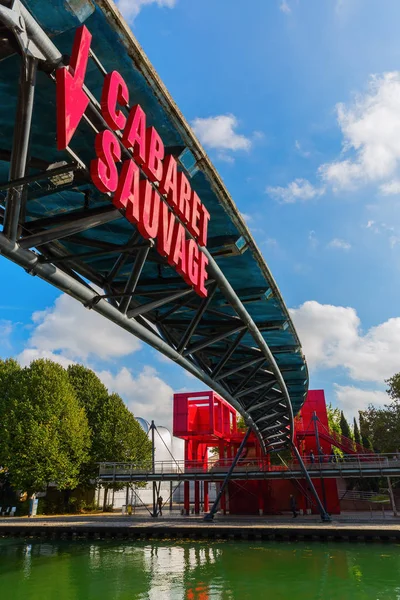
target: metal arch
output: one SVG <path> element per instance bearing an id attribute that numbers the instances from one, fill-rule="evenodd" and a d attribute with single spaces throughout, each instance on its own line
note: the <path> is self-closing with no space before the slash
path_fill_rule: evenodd
<path id="1" fill-rule="evenodd" d="M 239 412 L 257 436 L 264 450 L 289 446 L 293 438 L 293 413 L 291 399 L 282 371 L 263 335 L 269 331 L 280 331 L 289 319 L 255 322 L 211 253 L 204 249 L 209 261 L 209 297 L 202 301 L 178 278 L 171 277 L 172 271 L 165 261 L 155 253 L 147 242 L 130 229 L 130 241 L 117 245 L 100 236 L 119 224 L 123 215 L 109 204 L 89 208 L 85 190 L 83 210 L 66 212 L 61 215 L 25 220 L 18 204 L 13 212 L 13 234 L 6 226 L 0 236 L 0 253 L 32 273 L 37 275 L 151 345 L 186 369 L 229 401 Z M 44 178 L 43 171 L 36 176 L 27 174 L 24 165 L 3 188 L 13 189 L 17 184 L 21 193 L 30 194 L 29 185 Z M 30 21 L 32 30 L 42 47 L 52 49 L 46 63 L 55 64 L 61 55 L 42 30 L 36 30 Z M 105 127 L 97 101 L 91 97 L 90 109 L 86 117 L 87 124 L 95 129 L 92 119 L 101 121 Z M 87 169 L 78 156 L 70 151 L 74 163 L 68 171 L 74 171 L 79 164 L 86 187 L 91 183 L 84 180 Z M 146 279 L 146 267 L 159 269 L 159 278 L 150 281 Z M 102 288 L 106 293 L 99 295 L 82 277 Z M 25 124 L 25 138 L 29 140 L 30 124 L 30 119 Z M 77 247 L 90 247 L 90 252 L 75 251 Z M 85 237 L 85 232 L 95 231 L 101 235 Z M 104 256 L 112 261 L 104 270 Z M 22 235 L 18 240 L 15 236 L 16 225 Z M 11 206 L 7 198 L 6 219 Z M 48 175 L 49 181 L 56 170 L 50 169 Z M 247 302 L 260 299 L 259 293 Z"/>

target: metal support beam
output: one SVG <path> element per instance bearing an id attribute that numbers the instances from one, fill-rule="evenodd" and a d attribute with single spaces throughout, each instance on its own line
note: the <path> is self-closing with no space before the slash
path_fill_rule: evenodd
<path id="1" fill-rule="evenodd" d="M 128 308 L 134 293 L 148 255 L 151 246 L 149 245 L 141 249 L 138 253 L 134 262 L 131 274 L 126 284 L 124 292 L 124 296 L 120 302 L 119 309 L 121 313 L 126 314 Z"/>
<path id="2" fill-rule="evenodd" d="M 246 329 L 246 325 L 242 325 L 226 331 L 209 338 L 203 340 L 195 344 L 188 348 L 183 352 L 183 356 L 187 356 L 195 353 L 201 350 L 230 336 L 239 331 Z"/>
<path id="3" fill-rule="evenodd" d="M 264 358 L 260 363 L 255 365 L 250 371 L 242 380 L 239 384 L 234 390 L 233 393 L 236 395 L 246 386 L 248 382 L 250 382 L 254 378 L 265 362 Z"/>
<path id="4" fill-rule="evenodd" d="M 188 289 L 176 291 L 175 293 L 167 295 L 158 299 L 134 308 L 134 309 L 129 310 L 127 314 L 130 318 L 145 314 L 151 311 L 161 307 L 177 299 L 184 297 L 193 293 L 193 288 L 186 288 Z"/>
<path id="5" fill-rule="evenodd" d="M 217 284 L 214 282 L 208 292 L 207 297 L 203 299 L 198 310 L 196 314 L 189 325 L 178 346 L 177 350 L 181 353 L 188 344 L 191 338 L 200 322 L 202 317 L 206 311 L 210 304 L 217 289 Z"/>
<path id="6" fill-rule="evenodd" d="M 324 458 L 323 456 L 322 449 L 320 445 L 319 437 L 318 424 L 318 416 L 315 410 L 312 417 L 313 423 L 315 436 L 317 447 L 318 458 L 320 464 L 322 463 Z M 323 499 L 323 503 L 325 510 L 327 505 L 326 500 L 326 493 L 325 486 L 323 478 L 321 473 L 320 481 Z"/>
<path id="7" fill-rule="evenodd" d="M 7 182 L 0 183 L 0 191 L 7 190 L 11 188 L 15 188 L 26 184 L 51 178 L 52 177 L 70 172 L 74 172 L 80 169 L 82 167 L 77 164 L 67 164 L 59 167 L 51 168 L 45 171 L 32 175 L 23 176 L 18 179 L 10 180 Z"/>
<path id="8" fill-rule="evenodd" d="M 218 381 L 219 381 L 237 373 L 241 371 L 242 370 L 257 364 L 261 364 L 261 365 L 265 362 L 265 358 L 263 356 L 262 358 L 258 358 L 242 363 L 239 364 L 233 368 L 229 370 L 224 372 L 220 375 L 214 378 Z"/>
<path id="9" fill-rule="evenodd" d="M 151 437 L 152 451 L 152 469 L 153 475 L 155 472 L 155 434 L 154 436 L 155 429 L 155 425 L 153 419 L 150 426 Z M 153 518 L 156 518 L 158 514 L 157 507 L 157 499 L 156 495 L 157 485 L 156 481 L 153 481 L 152 489 L 153 493 L 153 510 L 152 514 Z"/>
<path id="10" fill-rule="evenodd" d="M 26 173 L 30 139 L 36 77 L 38 60 L 30 55 L 23 55 L 22 59 L 19 84 L 19 90 L 11 159 L 10 165 L 9 178 L 10 181 L 17 180 L 24 177 Z M 17 239 L 24 189 L 22 184 L 18 186 L 10 188 L 7 195 L 6 206 L 3 229 L 4 234 L 14 243 Z"/>
<path id="11" fill-rule="evenodd" d="M 289 394 L 284 380 L 281 371 L 276 362 L 269 347 L 261 333 L 235 292 L 233 288 L 214 259 L 206 249 L 203 250 L 209 260 L 208 271 L 210 276 L 218 282 L 220 292 L 223 294 L 242 321 L 246 324 L 249 332 L 260 349 L 266 358 L 277 380 L 282 391 L 287 408 L 287 412 L 290 417 L 290 436 L 292 440 L 294 434 L 293 421 L 293 412 Z"/>
<path id="12" fill-rule="evenodd" d="M 245 330 L 239 334 L 223 356 L 218 364 L 212 373 L 212 377 L 216 379 L 216 377 L 234 353 L 243 338 L 246 334 Z"/>
<path id="13" fill-rule="evenodd" d="M 174 345 L 161 339 L 155 332 L 151 332 L 138 322 L 122 314 L 105 299 L 101 299 L 91 309 L 133 334 L 181 366 L 227 400 L 244 418 L 247 425 L 253 427 L 263 450 L 266 450 L 267 439 L 263 436 L 250 414 L 239 401 L 231 394 L 227 388 L 214 380 L 212 376 L 198 367 L 192 360 L 181 355 L 174 349 Z M 86 306 L 91 306 L 98 294 L 72 277 L 53 265 L 41 263 L 40 258 L 33 252 L 21 248 L 16 244 L 9 241 L 4 235 L 0 233 L 0 253 L 10 260 L 18 264 L 30 273 L 37 275 L 76 299 Z M 247 332 L 244 324 L 240 329 L 243 335 Z M 232 335 L 233 330 L 223 335 Z"/>
<path id="14" fill-rule="evenodd" d="M 234 469 L 239 459 L 248 440 L 249 436 L 251 432 L 250 426 L 247 430 L 245 435 L 233 460 L 228 472 L 225 477 L 223 481 L 220 489 L 209 513 L 204 517 L 204 521 L 212 521 L 217 510 L 223 493 L 228 483 Z"/>
<path id="15" fill-rule="evenodd" d="M 238 398 L 245 396 L 251 393 L 259 390 L 265 388 L 269 387 L 271 382 L 264 382 L 255 385 L 250 388 L 248 388 L 238 393 L 235 392 L 235 396 Z M 275 380 L 274 385 L 278 385 L 278 381 L 277 383 Z M 269 389 L 271 389 L 272 385 Z"/>
<path id="16" fill-rule="evenodd" d="M 296 445 L 292 441 L 292 449 L 299 463 L 300 468 L 304 475 L 307 482 L 307 484 L 317 503 L 318 508 L 321 516 L 321 520 L 324 522 L 330 522 L 332 517 L 327 513 L 325 508 L 322 503 L 315 488 L 310 476 L 306 468 L 299 452 Z"/>
<path id="17" fill-rule="evenodd" d="M 80 217 L 76 216 L 74 220 L 36 234 L 29 235 L 24 237 L 19 240 L 19 245 L 23 248 L 30 248 L 37 247 L 50 242 L 68 237 L 75 234 L 116 220 L 122 218 L 120 211 L 112 206 L 104 210 L 98 210 L 88 215 L 84 211 Z"/>

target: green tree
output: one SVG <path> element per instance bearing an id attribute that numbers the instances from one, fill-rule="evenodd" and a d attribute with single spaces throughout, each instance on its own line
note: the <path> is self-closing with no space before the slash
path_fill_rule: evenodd
<path id="1" fill-rule="evenodd" d="M 90 458 L 81 471 L 81 482 L 90 487 L 98 474 L 98 462 L 137 462 L 149 461 L 151 457 L 151 442 L 123 401 L 117 394 L 109 394 L 107 389 L 93 371 L 81 365 L 73 365 L 68 368 L 68 376 L 78 398 L 88 417 L 92 440 Z"/>
<path id="2" fill-rule="evenodd" d="M 362 428 L 361 430 L 365 432 L 361 439 L 366 443 L 366 447 L 373 449 L 378 452 L 385 453 L 397 452 L 400 446 L 400 408 L 397 403 L 393 403 L 382 408 L 377 408 L 369 405 L 368 409 L 362 412 Z"/>
<path id="3" fill-rule="evenodd" d="M 336 407 L 333 407 L 331 403 L 326 407 L 327 411 L 328 423 L 330 431 L 334 432 L 341 435 L 341 429 L 340 425 L 341 413 L 340 409 Z"/>
<path id="4" fill-rule="evenodd" d="M 398 373 L 393 376 L 384 382 L 388 384 L 388 387 L 387 392 L 389 396 L 393 401 L 398 402 L 400 399 L 400 373 Z"/>
<path id="5" fill-rule="evenodd" d="M 352 436 L 350 427 L 343 412 L 344 411 L 341 411 L 340 420 L 340 424 L 341 434 L 347 438 L 352 439 Z"/>
<path id="6" fill-rule="evenodd" d="M 367 411 L 359 411 L 360 434 L 361 438 L 361 442 L 364 447 L 368 449 L 373 450 L 371 438 L 371 432 L 368 420 L 368 416 Z"/>
<path id="7" fill-rule="evenodd" d="M 59 489 L 75 488 L 78 482 L 81 463 L 87 460 L 90 443 L 90 433 L 85 412 L 79 404 L 73 388 L 69 381 L 67 373 L 60 365 L 48 360 L 36 360 L 28 367 L 22 369 L 14 360 L 0 361 L 0 416 L 1 438 L 0 456 L 1 462 L 8 470 L 10 481 L 14 488 L 23 490 L 31 493 L 40 491 L 50 483 L 54 483 Z"/>
<path id="8" fill-rule="evenodd" d="M 355 443 L 361 445 L 361 440 L 360 431 L 357 422 L 356 418 L 354 416 L 353 423 L 353 431 L 354 439 Z"/>

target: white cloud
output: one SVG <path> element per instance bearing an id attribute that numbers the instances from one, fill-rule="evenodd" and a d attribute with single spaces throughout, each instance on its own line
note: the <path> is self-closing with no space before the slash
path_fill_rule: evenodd
<path id="1" fill-rule="evenodd" d="M 309 233 L 308 238 L 310 246 L 313 249 L 317 248 L 318 244 L 319 246 L 319 241 L 314 230 L 311 230 Z"/>
<path id="2" fill-rule="evenodd" d="M 311 152 L 309 151 L 305 151 L 302 146 L 298 140 L 295 140 L 295 148 L 299 155 L 303 157 L 304 158 L 308 158 L 311 156 Z"/>
<path id="3" fill-rule="evenodd" d="M 267 187 L 266 192 L 273 198 L 283 203 L 293 203 L 297 201 L 305 201 L 322 196 L 325 192 L 325 188 L 313 186 L 308 180 L 299 178 L 284 187 L 279 186 L 275 187 Z"/>
<path id="4" fill-rule="evenodd" d="M 400 193 L 400 182 L 397 178 L 387 183 L 383 184 L 380 186 L 380 190 L 383 195 L 395 195 Z"/>
<path id="5" fill-rule="evenodd" d="M 246 221 L 247 224 L 251 223 L 253 221 L 253 217 L 250 215 L 246 213 L 241 213 L 242 218 Z"/>
<path id="6" fill-rule="evenodd" d="M 376 390 L 366 390 L 358 388 L 354 386 L 343 386 L 338 384 L 334 384 L 334 390 L 338 407 L 343 410 L 348 418 L 358 417 L 358 411 L 367 409 L 370 404 L 377 406 L 382 406 L 389 403 L 389 397 L 384 391 Z"/>
<path id="7" fill-rule="evenodd" d="M 281 0 L 279 7 L 279 10 L 284 13 L 286 14 L 290 14 L 292 12 L 291 9 L 286 0 Z"/>
<path id="8" fill-rule="evenodd" d="M 235 159 L 231 156 L 224 152 L 219 152 L 217 156 L 217 159 L 221 161 L 231 165 L 235 163 Z"/>
<path id="9" fill-rule="evenodd" d="M 64 294 L 57 298 L 54 304 L 51 308 L 33 314 L 34 330 L 28 342 L 26 352 L 34 353 L 38 356 L 43 356 L 47 353 L 60 354 L 65 358 L 72 361 L 86 360 L 90 357 L 98 357 L 105 360 L 128 355 L 142 347 L 140 341 L 135 337 L 93 311 L 85 308 L 79 302 Z"/>
<path id="10" fill-rule="evenodd" d="M 262 243 L 262 244 L 270 247 L 276 248 L 278 247 L 278 243 L 276 239 L 274 238 L 266 238 Z"/>
<path id="11" fill-rule="evenodd" d="M 238 127 L 238 121 L 236 117 L 231 114 L 202 118 L 195 118 L 191 124 L 195 133 L 203 145 L 213 149 L 236 151 L 241 150 L 249 151 L 251 145 L 251 140 L 244 135 L 236 133 L 235 129 Z"/>
<path id="12" fill-rule="evenodd" d="M 5 320 L 0 319 L 0 356 L 3 351 L 8 351 L 11 346 L 10 341 L 10 337 L 13 330 L 13 326 L 11 321 Z"/>
<path id="13" fill-rule="evenodd" d="M 391 248 L 393 248 L 398 244 L 400 243 L 400 237 L 393 235 L 389 237 L 389 243 Z"/>
<path id="14" fill-rule="evenodd" d="M 163 7 L 172 8 L 176 5 L 177 0 L 117 0 L 116 4 L 123 16 L 128 20 L 134 20 L 137 16 L 143 7 L 153 4 L 155 4 L 159 7 Z"/>
<path id="15" fill-rule="evenodd" d="M 399 370 L 400 360 L 400 317 L 390 319 L 383 323 L 369 329 L 365 334 L 362 330 L 359 318 L 354 308 L 320 304 L 315 301 L 308 301 L 296 309 L 290 311 L 299 334 L 308 363 L 311 369 L 327 368 L 340 368 L 346 369 L 353 380 L 376 382 L 381 384 Z"/>
<path id="16" fill-rule="evenodd" d="M 351 244 L 343 239 L 335 238 L 329 242 L 328 247 L 331 248 L 338 249 L 347 250 L 351 249 Z"/>
<path id="17" fill-rule="evenodd" d="M 66 368 L 74 363 L 74 361 L 65 357 L 64 355 L 52 352 L 47 350 L 43 350 L 35 348 L 27 348 L 20 353 L 17 358 L 18 362 L 23 366 L 28 366 L 34 361 L 39 359 L 43 359 L 50 360 L 59 364 L 63 367 Z"/>
<path id="18" fill-rule="evenodd" d="M 107 370 L 96 373 L 110 391 L 118 393 L 124 400 L 131 411 L 138 417 L 140 416 L 149 421 L 154 420 L 156 424 L 166 426 L 171 428 L 172 422 L 172 413 L 173 391 L 171 387 L 161 379 L 157 372 L 153 367 L 145 366 L 141 372 L 135 377 L 130 370 L 124 367 L 115 375 Z"/>
<path id="19" fill-rule="evenodd" d="M 341 103 L 336 106 L 338 121 L 344 138 L 343 147 L 344 154 L 351 151 L 353 155 L 347 158 L 322 165 L 319 171 L 324 180 L 339 188 L 351 188 L 370 182 L 380 182 L 387 183 L 390 191 L 389 183 L 400 166 L 400 72 L 389 72 L 379 76 L 374 76 L 370 78 L 369 88 L 365 94 L 359 94 L 349 106 Z"/>

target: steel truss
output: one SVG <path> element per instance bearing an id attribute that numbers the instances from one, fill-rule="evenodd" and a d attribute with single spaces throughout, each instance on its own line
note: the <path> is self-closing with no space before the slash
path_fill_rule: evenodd
<path id="1" fill-rule="evenodd" d="M 289 317 L 280 321 L 254 321 L 215 259 L 221 254 L 221 241 L 211 238 L 206 253 L 209 262 L 208 298 L 200 299 L 156 252 L 151 241 L 143 239 L 133 226 L 129 240 L 123 239 L 120 244 L 110 243 L 108 232 L 125 220 L 122 212 L 114 208 L 106 196 L 94 202 L 95 191 L 89 178 L 87 164 L 68 147 L 66 162 L 47 165 L 29 153 L 34 96 L 37 92 L 36 71 L 41 69 L 54 82 L 54 71 L 61 63 L 63 56 L 19 1 L 15 1 L 11 9 L 8 2 L 0 1 L 0 21 L 18 39 L 21 64 L 19 92 L 9 179 L 0 186 L 7 194 L 0 215 L 3 230 L 0 234 L 0 251 L 3 256 L 23 267 L 29 274 L 38 276 L 150 345 L 191 373 L 231 403 L 258 438 L 264 451 L 289 447 L 293 440 L 293 416 L 291 399 L 282 374 L 292 366 L 278 364 L 262 333 L 283 330 L 291 325 Z M 45 198 L 48 194 L 72 188 L 83 197 L 81 209 L 41 218 L 26 218 L 26 205 L 31 197 Z M 85 125 L 96 133 L 98 124 L 107 129 L 96 99 L 89 93 L 90 103 L 85 115 Z M 299 352 L 301 346 L 297 345 L 273 349 L 275 353 Z M 106 70 L 92 53 L 92 60 L 103 76 Z M 131 156 L 123 146 L 123 154 Z"/>

